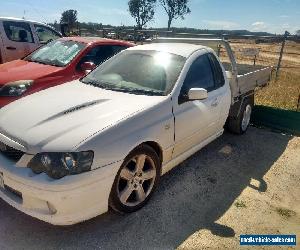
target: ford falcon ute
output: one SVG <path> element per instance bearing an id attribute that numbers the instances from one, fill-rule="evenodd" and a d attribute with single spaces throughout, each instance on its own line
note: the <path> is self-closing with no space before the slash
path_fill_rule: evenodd
<path id="1" fill-rule="evenodd" d="M 156 43 L 133 47 L 123 51 L 107 61 L 83 78 L 30 95 L 6 106 L 0 110 L 0 149 L 2 153 L 0 164 L 0 197 L 15 208 L 29 215 L 52 224 L 61 225 L 74 224 L 107 212 L 109 207 L 120 212 L 134 212 L 146 204 L 159 184 L 160 177 L 191 155 L 218 137 L 223 134 L 225 122 L 232 132 L 242 135 L 248 129 L 253 103 L 253 93 L 255 88 L 266 84 L 270 75 L 270 68 L 255 69 L 243 74 L 237 72 L 239 68 L 228 43 L 220 39 L 210 40 L 176 40 L 162 39 Z M 225 47 L 229 56 L 228 64 L 223 65 L 213 48 L 220 44 Z"/>

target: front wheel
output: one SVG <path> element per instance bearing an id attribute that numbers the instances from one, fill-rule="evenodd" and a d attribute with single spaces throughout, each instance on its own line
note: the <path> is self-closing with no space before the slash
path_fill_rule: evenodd
<path id="1" fill-rule="evenodd" d="M 116 177 L 111 191 L 110 198 L 110 206 L 115 210 L 119 212 L 133 212 L 139 209 L 146 204 L 146 203 L 150 198 L 158 183 L 160 175 L 160 162 L 159 158 L 157 154 L 152 148 L 147 145 L 142 145 L 129 154 L 124 161 Z"/>
<path id="2" fill-rule="evenodd" d="M 247 99 L 242 103 L 241 107 L 240 112 L 238 116 L 234 118 L 235 117 L 229 117 L 228 120 L 227 128 L 232 132 L 238 134 L 242 134 L 246 132 L 250 124 L 250 122 L 253 106 L 253 101 L 252 103 L 251 99 Z"/>

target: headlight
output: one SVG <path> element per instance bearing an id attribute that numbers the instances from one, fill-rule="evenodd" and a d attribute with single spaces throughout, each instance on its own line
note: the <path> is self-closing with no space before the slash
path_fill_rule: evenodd
<path id="1" fill-rule="evenodd" d="M 91 166 L 93 161 L 94 153 L 91 151 L 87 151 L 85 152 L 63 153 L 40 153 L 35 155 L 28 164 L 28 167 L 31 168 L 34 173 L 39 174 L 44 172 L 50 177 L 55 179 L 59 179 L 67 175 L 71 175 L 78 174 L 91 170 Z"/>
<path id="2" fill-rule="evenodd" d="M 0 89 L 0 96 L 6 96 L 10 97 L 15 96 L 19 96 L 21 95 L 32 85 L 33 81 L 34 80 L 22 80 L 18 81 L 12 82 L 6 84 L 1 88 Z"/>

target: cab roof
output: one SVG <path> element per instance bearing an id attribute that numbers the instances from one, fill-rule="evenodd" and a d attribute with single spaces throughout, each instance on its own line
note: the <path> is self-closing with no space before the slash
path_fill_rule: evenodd
<path id="1" fill-rule="evenodd" d="M 7 17 L 1 17 L 0 15 L 0 20 L 3 21 L 17 21 L 31 23 L 39 24 L 45 26 L 49 27 L 53 29 L 54 29 L 53 27 L 48 25 L 48 24 L 32 20 L 23 19 L 23 18 Z"/>
<path id="2" fill-rule="evenodd" d="M 156 51 L 165 52 L 181 56 L 187 58 L 196 51 L 199 50 L 204 49 L 208 49 L 208 47 L 200 45 L 191 44 L 183 43 L 153 43 L 151 44 L 141 45 L 130 48 L 128 49 L 131 50 L 152 50 Z"/>

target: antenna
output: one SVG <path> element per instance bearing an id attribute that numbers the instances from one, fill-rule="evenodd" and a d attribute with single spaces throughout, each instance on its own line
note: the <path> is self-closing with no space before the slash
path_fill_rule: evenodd
<path id="1" fill-rule="evenodd" d="M 23 16 L 24 21 L 25 19 L 26 11 L 24 9 Z"/>
<path id="2" fill-rule="evenodd" d="M 27 0 L 24 2 L 29 8 L 30 6 L 30 9 L 37 13 L 39 17 L 43 19 L 45 24 L 47 24 L 47 22 L 45 18 L 45 14 L 44 16 L 42 12 L 41 14 L 41 10 L 37 10 L 34 4 L 31 4 L 33 3 L 29 0 Z M 25 13 L 25 9 L 24 12 Z M 25 16 L 25 14 L 23 15 Z"/>

